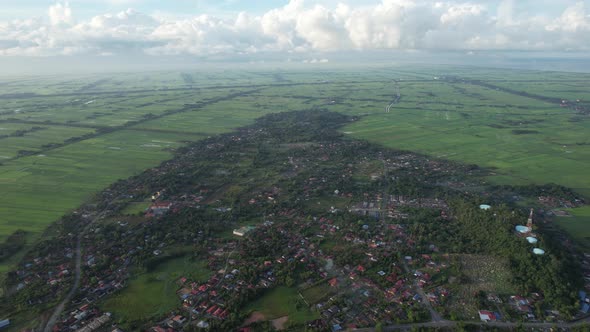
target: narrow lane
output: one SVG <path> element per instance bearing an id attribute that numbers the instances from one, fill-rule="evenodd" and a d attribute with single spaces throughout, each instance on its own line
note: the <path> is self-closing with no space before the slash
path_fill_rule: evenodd
<path id="1" fill-rule="evenodd" d="M 81 271 L 81 258 L 82 250 L 81 243 L 83 232 L 79 232 L 77 239 L 76 250 L 75 275 L 74 283 L 66 296 L 62 301 L 55 309 L 52 315 L 45 326 L 42 332 L 51 332 L 57 320 L 60 316 L 64 309 L 66 305 L 71 300 L 78 288 L 80 283 Z"/>

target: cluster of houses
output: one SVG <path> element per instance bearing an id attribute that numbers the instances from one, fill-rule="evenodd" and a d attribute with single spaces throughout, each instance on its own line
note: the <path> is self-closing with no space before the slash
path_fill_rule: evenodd
<path id="1" fill-rule="evenodd" d="M 315 285 L 319 282 L 328 283 L 334 296 L 330 299 L 308 304 L 320 313 L 321 319 L 307 324 L 342 328 L 372 326 L 381 321 L 395 322 L 400 319 L 409 319 L 403 308 L 409 307 L 413 310 L 423 310 L 416 287 L 429 288 L 432 276 L 449 266 L 446 262 L 440 262 L 426 254 L 413 259 L 409 257 L 405 263 L 413 269 L 405 272 L 398 264 L 384 265 L 384 269 L 373 271 L 387 255 L 392 254 L 394 250 L 413 243 L 405 233 L 403 225 L 379 223 L 371 227 L 380 229 L 368 238 L 359 236 L 352 225 L 339 225 L 327 216 L 315 217 L 305 220 L 289 211 L 284 211 L 274 216 L 280 220 L 290 219 L 288 223 L 267 221 L 255 229 L 245 233 L 236 234 L 236 239 L 244 237 L 242 241 L 232 241 L 211 248 L 209 252 L 209 267 L 216 272 L 207 281 L 201 282 L 180 278 L 178 296 L 184 312 L 180 316 L 176 313 L 171 314 L 167 319 L 152 327 L 153 332 L 168 328 L 177 328 L 185 322 L 207 326 L 215 321 L 222 321 L 237 310 L 231 306 L 232 300 L 244 292 L 274 287 L 280 283 L 276 275 L 289 264 L 302 264 L 308 272 L 304 285 Z M 329 238 L 355 243 L 366 248 L 364 258 L 355 265 L 335 266 L 332 254 L 315 245 L 316 239 L 325 240 Z M 260 262 L 250 261 L 241 244 L 249 241 L 253 242 L 268 241 L 271 233 L 278 233 L 282 238 L 282 248 L 275 258 Z M 436 305 L 449 295 L 449 291 L 440 286 L 429 290 L 427 299 Z M 319 230 L 314 235 L 303 236 L 299 230 L 311 227 Z M 386 240 L 386 232 L 393 239 L 400 240 L 392 243 Z M 256 278 L 244 274 L 247 268 Z M 231 256 L 231 252 L 237 252 L 236 256 Z"/>
<path id="2" fill-rule="evenodd" d="M 330 296 L 312 300 L 301 295 L 309 310 L 316 310 L 320 318 L 305 323 L 309 328 L 326 328 L 337 331 L 349 328 L 374 326 L 378 322 L 389 324 L 414 321 L 426 312 L 424 303 L 443 308 L 451 293 L 436 277 L 450 266 L 448 256 L 439 255 L 435 244 L 418 247 L 404 220 L 408 218 L 407 208 L 425 208 L 439 211 L 444 219 L 450 212 L 446 201 L 425 197 L 419 198 L 391 195 L 383 197 L 381 193 L 353 192 L 354 188 L 335 188 L 336 180 L 345 183 L 358 174 L 359 166 L 351 163 L 344 167 L 304 177 L 295 200 L 307 200 L 328 195 L 357 201 L 351 209 L 342 213 L 335 207 L 319 212 L 294 208 L 292 204 L 282 209 L 276 208 L 260 225 L 234 228 L 233 238 L 209 236 L 201 229 L 175 229 L 166 225 L 166 217 L 188 208 L 231 214 L 232 209 L 223 205 L 223 187 L 191 188 L 192 192 L 169 193 L 162 189 L 154 195 L 144 218 L 137 222 L 106 222 L 91 226 L 83 238 L 82 273 L 79 290 L 60 318 L 56 328 L 61 331 L 90 331 L 104 330 L 111 319 L 110 314 L 101 312 L 95 306 L 97 301 L 124 288 L 128 282 L 131 265 L 165 258 L 170 247 L 176 244 L 193 246 L 195 255 L 206 261 L 211 274 L 206 280 L 191 280 L 187 277 L 179 277 L 177 293 L 179 308 L 151 326 L 150 331 L 181 331 L 189 325 L 205 329 L 236 319 L 241 314 L 239 305 L 251 300 L 267 289 L 282 285 L 295 288 L 299 291 L 314 287 L 330 287 Z M 73 235 L 62 249 L 26 263 L 17 272 L 21 289 L 40 279 L 53 290 L 53 297 L 63 294 L 72 282 L 75 239 Z M 385 169 L 391 171 L 438 173 L 448 174 L 457 170 L 445 162 L 432 161 L 416 155 L 404 153 L 380 159 Z M 314 165 L 340 158 L 339 143 L 314 145 L 312 153 L 286 158 L 285 166 L 293 168 L 282 173 L 283 178 L 291 178 Z M 282 193 L 289 191 L 274 185 L 251 192 L 239 209 L 252 210 L 259 216 L 268 207 L 281 206 Z M 184 171 L 188 166 L 190 155 L 209 152 L 196 149 L 183 155 L 184 161 L 171 161 L 149 171 L 148 176 L 156 177 Z M 243 139 L 238 136 L 231 137 L 231 142 L 245 144 L 246 138 L 260 134 L 260 130 L 247 132 Z M 115 201 L 120 193 L 106 190 L 103 194 L 106 201 Z M 495 313 L 483 311 L 479 315 L 493 321 L 499 318 Z M 214 151 L 225 145 L 219 143 L 206 144 L 206 150 Z M 141 191 L 140 184 L 125 193 L 129 197 Z M 376 172 L 369 177 L 375 182 L 381 176 Z M 523 304 L 514 308 L 531 308 L 531 302 Z M 230 152 L 219 152 L 219 159 Z M 43 302 L 48 299 L 30 299 Z M 350 211 L 359 215 L 346 215 Z"/>
<path id="3" fill-rule="evenodd" d="M 407 307 L 411 311 L 417 311 L 424 310 L 418 288 L 423 289 L 429 288 L 427 299 L 434 304 L 441 304 L 444 298 L 449 296 L 450 292 L 442 287 L 431 287 L 431 278 L 430 273 L 436 273 L 449 265 L 445 263 L 435 263 L 431 256 L 425 254 L 418 258 L 406 257 L 404 264 L 415 269 L 408 273 L 395 262 L 387 272 L 381 270 L 374 272 L 363 265 L 350 266 L 348 265 L 331 271 L 331 277 L 328 281 L 329 286 L 336 290 L 334 295 L 327 300 L 314 305 L 319 312 L 326 326 L 331 326 L 333 330 L 371 326 L 381 322 L 392 324 L 399 321 L 410 321 Z"/>
<path id="4" fill-rule="evenodd" d="M 479 314 L 480 320 L 486 322 L 503 320 L 506 313 L 510 315 L 512 319 L 517 318 L 521 321 L 530 322 L 538 322 L 538 318 L 536 315 L 535 304 L 543 299 L 541 294 L 535 292 L 528 295 L 529 296 L 511 295 L 504 298 L 505 302 L 498 295 L 492 294 L 487 294 L 487 302 L 492 307 L 496 309 L 495 311 L 487 310 L 479 310 Z M 561 314 L 557 311 L 548 309 L 543 312 L 546 321 L 553 321 L 559 318 Z"/>
<path id="5" fill-rule="evenodd" d="M 369 216 L 378 219 L 387 218 L 401 220 L 409 219 L 410 215 L 405 208 L 425 208 L 429 209 L 440 210 L 441 217 L 448 218 L 449 208 L 447 204 L 444 200 L 435 198 L 425 198 L 421 197 L 417 198 L 409 198 L 402 195 L 389 195 L 389 196 L 383 207 L 381 194 L 375 194 L 374 197 L 370 196 L 364 201 L 354 205 L 348 210 L 363 216 Z"/>
<path id="6" fill-rule="evenodd" d="M 590 313 L 590 296 L 587 295 L 590 293 L 590 253 L 584 253 L 581 260 L 581 264 L 584 281 L 584 290 L 579 291 L 580 307 L 580 313 L 585 315 Z"/>
<path id="7" fill-rule="evenodd" d="M 72 235 L 63 239 L 63 247 L 58 248 L 54 251 L 48 252 L 44 256 L 32 258 L 30 261 L 25 260 L 14 273 L 18 281 L 14 290 L 19 291 L 32 287 L 43 287 L 47 289 L 44 295 L 36 296 L 28 299 L 26 304 L 31 305 L 40 304 L 53 301 L 57 297 L 61 296 L 69 287 L 74 277 L 73 268 L 73 262 L 75 243 L 75 239 Z"/>
<path id="8" fill-rule="evenodd" d="M 63 331 L 90 332 L 100 330 L 98 329 L 114 332 L 121 332 L 121 330 L 115 327 L 111 327 L 112 324 L 108 324 L 111 320 L 111 313 L 103 313 L 95 307 L 88 304 L 83 305 L 78 307 L 74 307 L 62 317 L 62 318 L 53 328 L 54 332 Z"/>
<path id="9" fill-rule="evenodd" d="M 551 208 L 567 209 L 579 207 L 584 205 L 584 201 L 579 198 L 572 198 L 570 199 L 561 197 L 553 196 L 539 196 L 538 199 L 539 203 L 546 207 Z"/>

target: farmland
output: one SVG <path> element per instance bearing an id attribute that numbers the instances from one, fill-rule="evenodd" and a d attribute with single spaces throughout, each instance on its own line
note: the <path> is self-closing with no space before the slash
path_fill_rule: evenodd
<path id="1" fill-rule="evenodd" d="M 590 247 L 590 227 L 588 227 L 590 220 L 590 208 L 587 206 L 583 207 L 569 210 L 572 216 L 564 217 L 557 217 L 557 225 L 563 228 L 571 234 L 573 238 L 577 240 L 580 244 L 584 246 L 584 250 Z"/>
<path id="2" fill-rule="evenodd" d="M 590 143 L 586 134 L 590 129 L 590 117 L 571 107 L 563 107 L 551 99 L 580 100 L 579 105 L 586 106 L 590 96 L 586 88 L 590 75 L 545 72 L 445 67 L 419 68 L 343 68 L 317 67 L 297 70 L 176 72 L 57 77 L 2 78 L 0 114 L 0 242 L 18 229 L 27 230 L 30 243 L 40 236 L 46 227 L 66 212 L 74 209 L 102 188 L 119 179 L 124 179 L 171 157 L 176 149 L 184 144 L 252 123 L 257 118 L 267 113 L 308 109 L 325 109 L 362 117 L 342 130 L 355 138 L 364 139 L 397 149 L 405 149 L 490 168 L 495 174 L 488 179 L 492 182 L 517 184 L 553 182 L 573 188 L 590 197 L 590 178 L 585 167 L 590 160 Z M 386 113 L 385 108 L 394 98 L 399 88 L 401 99 Z M 5 270 L 13 261 L 1 263 L 0 270 Z M 527 96 L 519 95 L 517 91 L 528 92 Z"/>
<path id="3" fill-rule="evenodd" d="M 382 324 L 423 322 L 430 316 L 435 322 L 458 313 L 435 310 L 449 301 L 459 303 L 476 291 L 497 291 L 505 300 L 515 292 L 544 291 L 547 305 L 571 316 L 577 311 L 575 294 L 570 291 L 580 285 L 579 274 L 561 247 L 551 245 L 553 239 L 537 236 L 548 254 L 543 258 L 532 255 L 530 246 L 513 234 L 514 226 L 527 217 L 514 206 L 499 205 L 489 212 L 477 208 L 483 192 L 496 191 L 499 198 L 511 193 L 512 188 L 484 186 L 482 179 L 489 171 L 413 153 L 396 151 L 342 135 L 340 129 L 363 118 L 315 109 L 263 116 L 253 125 L 195 142 L 179 150 L 174 159 L 110 186 L 50 230 L 56 233 L 34 248 L 16 269 L 30 271 L 7 275 L 6 289 L 23 288 L 2 307 L 19 325 L 27 324 L 28 303 L 36 303 L 33 310 L 54 312 L 45 327 L 76 330 L 72 323 L 85 325 L 109 311 L 114 322 L 129 330 L 155 326 L 185 326 L 210 324 L 212 330 L 229 330 L 260 318 L 262 326 L 353 325 L 365 327 Z M 64 300 L 67 310 L 49 308 L 51 302 L 69 290 L 77 294 L 70 305 L 68 296 Z M 225 233 L 242 225 L 254 225 L 249 233 L 225 237 Z M 157 190 L 149 215 L 130 215 L 138 212 Z M 573 200 L 576 195 L 564 190 L 558 198 Z M 473 317 L 477 306 L 473 305 L 461 317 Z M 461 293 L 457 286 L 469 281 L 470 286 Z M 70 273 L 74 254 L 76 265 L 75 276 Z M 469 254 L 458 265 L 457 254 Z M 425 308 L 423 298 L 432 302 L 432 308 Z M 464 192 L 468 188 L 482 188 L 475 193 Z M 89 316 L 79 323 L 80 311 Z M 525 196 L 537 199 L 534 189 Z M 535 273 L 542 266 L 547 267 L 542 274 Z M 126 133 L 130 128 L 108 133 Z"/>

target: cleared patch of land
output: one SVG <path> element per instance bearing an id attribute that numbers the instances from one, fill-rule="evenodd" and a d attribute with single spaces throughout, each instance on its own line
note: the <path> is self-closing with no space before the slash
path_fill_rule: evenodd
<path id="1" fill-rule="evenodd" d="M 295 323 L 301 323 L 319 318 L 319 313 L 310 311 L 306 305 L 301 300 L 296 289 L 282 286 L 270 290 L 259 299 L 247 306 L 244 310 L 244 312 L 258 312 L 263 315 L 265 320 L 272 320 L 287 316 L 288 316 L 287 327 L 290 322 Z"/>
<path id="2" fill-rule="evenodd" d="M 325 299 L 334 293 L 334 292 L 327 283 L 322 283 L 322 284 L 306 289 L 301 292 L 302 295 L 309 304 L 314 304 L 319 302 Z"/>
<path id="3" fill-rule="evenodd" d="M 102 304 L 102 308 L 106 311 L 116 312 L 122 318 L 120 322 L 125 323 L 144 320 L 156 315 L 164 314 L 178 306 L 178 296 L 175 294 L 179 287 L 176 281 L 182 277 L 186 277 L 195 278 L 192 280 L 206 280 L 211 272 L 206 269 L 204 262 L 194 262 L 185 257 L 173 259 L 159 265 L 152 271 L 144 273 L 129 281 L 129 285 L 121 292 L 112 296 Z"/>
<path id="4" fill-rule="evenodd" d="M 142 202 L 133 202 L 128 205 L 121 213 L 124 214 L 134 215 L 143 213 L 149 207 L 150 203 L 149 201 L 146 201 Z"/>
<path id="5" fill-rule="evenodd" d="M 508 266 L 508 262 L 492 256 L 482 255 L 461 255 L 458 257 L 463 276 L 463 280 L 457 281 L 457 285 L 455 285 L 457 296 L 449 305 L 449 309 L 459 317 L 466 319 L 477 319 L 477 311 L 480 310 L 475 294 L 482 291 L 488 294 L 492 292 L 497 295 L 510 295 L 515 291 L 510 282 L 511 274 Z M 461 299 L 459 302 L 455 299 Z M 487 308 L 494 310 L 496 308 Z"/>

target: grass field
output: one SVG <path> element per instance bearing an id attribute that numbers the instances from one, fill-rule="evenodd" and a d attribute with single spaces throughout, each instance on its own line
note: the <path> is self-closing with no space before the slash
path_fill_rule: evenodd
<path id="1" fill-rule="evenodd" d="M 133 202 L 126 206 L 121 212 L 122 214 L 137 215 L 137 214 L 145 212 L 146 209 L 150 206 L 150 202 L 148 201 L 145 201 L 141 202 Z"/>
<path id="2" fill-rule="evenodd" d="M 402 93 L 403 102 L 388 113 L 383 112 L 366 115 L 359 121 L 344 128 L 343 131 L 349 133 L 354 137 L 365 139 L 390 147 L 426 153 L 436 157 L 445 158 L 492 168 L 498 174 L 489 179 L 497 183 L 558 183 L 575 189 L 586 196 L 590 196 L 590 177 L 584 169 L 590 157 L 590 146 L 587 138 L 579 133 L 590 132 L 590 117 L 580 118 L 567 109 L 533 100 L 528 105 L 525 97 L 509 98 L 496 92 L 463 86 L 466 96 L 454 94 L 437 99 L 436 105 L 426 105 L 418 95 L 419 91 L 434 91 L 440 88 L 421 86 L 412 86 L 407 97 Z M 476 104 L 472 94 L 480 95 L 482 105 Z"/>
<path id="3" fill-rule="evenodd" d="M 266 320 L 273 320 L 285 316 L 289 316 L 287 323 L 297 324 L 312 320 L 319 318 L 319 313 L 310 311 L 304 304 L 298 308 L 296 304 L 300 298 L 296 289 L 281 286 L 268 291 L 266 294 L 256 301 L 248 305 L 244 310 L 244 312 L 259 312 L 263 314 Z"/>
<path id="4" fill-rule="evenodd" d="M 573 216 L 569 217 L 557 217 L 557 225 L 561 227 L 570 233 L 573 238 L 575 239 L 587 249 L 590 249 L 590 206 L 580 207 L 582 208 L 571 209 L 567 211 Z"/>
<path id="5" fill-rule="evenodd" d="M 330 68 L 318 67 L 313 70 L 158 72 L 0 79 L 3 84 L 0 93 L 0 196 L 0 242 L 17 229 L 29 230 L 31 242 L 38 237 L 49 224 L 68 211 L 74 209 L 98 191 L 116 180 L 128 177 L 171 157 L 176 148 L 187 143 L 252 123 L 257 118 L 268 113 L 307 109 L 324 109 L 360 116 L 360 120 L 342 129 L 352 137 L 366 139 L 390 147 L 422 152 L 435 156 L 493 168 L 496 174 L 489 180 L 498 183 L 556 183 L 571 187 L 590 197 L 590 177 L 586 171 L 590 158 L 590 117 L 580 115 L 570 108 L 561 108 L 559 104 L 475 84 L 469 81 L 441 79 L 449 76 L 480 80 L 499 87 L 554 98 L 581 99 L 582 104 L 590 100 L 587 90 L 590 75 L 460 67 L 403 68 L 397 67 Z M 385 114 L 385 108 L 395 97 L 398 87 L 402 98 Z M 0 271 L 6 271 L 13 262 L 2 262 Z M 23 136 L 7 136 L 18 130 L 28 131 Z M 23 155 L 21 150 L 27 150 L 31 155 Z M 29 132 L 35 125 L 41 129 Z"/>
<path id="6" fill-rule="evenodd" d="M 325 299 L 336 292 L 326 283 L 322 283 L 322 284 L 306 289 L 301 292 L 303 296 L 309 304 L 314 304 L 320 301 Z"/>
<path id="7" fill-rule="evenodd" d="M 187 258 L 180 257 L 161 264 L 154 270 L 150 272 L 141 274 L 130 281 L 128 286 L 121 292 L 111 297 L 102 304 L 102 308 L 106 311 L 114 312 L 118 315 L 117 318 L 123 321 L 147 320 L 147 318 L 164 314 L 180 305 L 180 301 L 176 293 L 179 287 L 176 281 L 182 277 L 187 277 L 193 280 L 204 281 L 209 277 L 210 271 L 207 270 L 205 264 L 201 262 L 192 262 Z"/>

